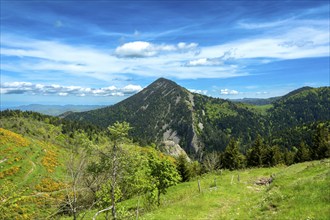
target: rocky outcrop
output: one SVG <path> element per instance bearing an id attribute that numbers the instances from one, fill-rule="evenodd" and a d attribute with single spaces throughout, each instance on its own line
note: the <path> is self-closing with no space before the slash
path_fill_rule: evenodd
<path id="1" fill-rule="evenodd" d="M 163 141 L 158 147 L 159 150 L 164 153 L 170 155 L 174 157 L 178 157 L 180 155 L 184 154 L 189 162 L 190 160 L 190 159 L 186 153 L 180 146 L 179 144 L 175 143 L 176 142 L 169 140 L 165 140 L 167 141 Z"/>

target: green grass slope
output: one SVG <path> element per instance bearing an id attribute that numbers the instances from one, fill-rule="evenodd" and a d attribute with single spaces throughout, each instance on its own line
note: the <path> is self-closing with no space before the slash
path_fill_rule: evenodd
<path id="1" fill-rule="evenodd" d="M 288 167 L 283 166 L 271 168 L 260 168 L 229 172 L 225 171 L 221 174 L 208 174 L 200 178 L 201 192 L 198 191 L 198 180 L 180 184 L 174 187 L 170 188 L 167 195 L 162 198 L 162 205 L 157 209 L 149 211 L 140 207 L 140 214 L 139 219 L 155 219 L 159 220 L 164 219 L 233 219 L 329 219 L 330 213 L 330 159 L 325 160 L 308 162 L 293 165 Z M 271 174 L 276 174 L 273 182 L 269 185 L 257 185 L 256 182 L 262 178 L 269 178 Z M 138 199 L 124 202 L 120 205 L 130 210 L 136 210 Z"/>
<path id="2" fill-rule="evenodd" d="M 36 217 L 49 216 L 54 210 L 63 196 L 63 190 L 66 186 L 64 177 L 65 173 L 64 164 L 66 152 L 63 149 L 46 142 L 41 141 L 31 138 L 24 137 L 21 135 L 2 128 L 0 128 L 0 215 L 0 219 L 33 219 Z"/>

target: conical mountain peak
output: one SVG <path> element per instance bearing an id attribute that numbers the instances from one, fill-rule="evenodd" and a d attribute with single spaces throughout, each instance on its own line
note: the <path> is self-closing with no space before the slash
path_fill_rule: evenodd
<path id="1" fill-rule="evenodd" d="M 175 83 L 175 82 L 165 78 L 160 78 L 158 79 L 149 85 L 147 88 L 152 89 L 170 89 L 168 88 L 174 89 L 172 88 L 180 89 L 180 90 L 184 89 L 184 88 Z"/>

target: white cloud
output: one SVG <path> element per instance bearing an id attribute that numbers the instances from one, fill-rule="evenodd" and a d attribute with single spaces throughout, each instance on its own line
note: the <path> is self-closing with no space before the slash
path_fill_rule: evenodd
<path id="1" fill-rule="evenodd" d="M 238 62 L 244 59 L 252 59 L 261 64 L 268 63 L 280 59 L 295 59 L 321 57 L 329 57 L 330 43 L 329 24 L 328 20 L 300 20 L 288 19 L 264 23 L 239 23 L 239 27 L 247 29 L 264 29 L 264 33 L 261 35 L 257 35 L 243 39 L 238 40 L 219 45 L 215 45 L 202 48 L 200 55 L 206 61 L 205 64 L 210 65 L 209 61 L 220 58 L 220 56 L 228 51 L 232 50 L 230 57 L 234 60 Z"/>
<path id="2" fill-rule="evenodd" d="M 329 32 L 312 29 L 296 29 L 291 31 L 290 31 L 284 35 L 279 36 L 257 37 L 253 39 L 242 40 L 221 45 L 207 47 L 202 49 L 201 56 L 212 58 L 217 57 L 222 53 L 224 53 L 232 48 L 235 48 L 235 53 L 232 58 L 235 59 L 258 59 L 263 58 L 261 61 L 265 58 L 276 59 L 297 59 L 301 58 L 324 57 L 329 56 Z"/>
<path id="3" fill-rule="evenodd" d="M 120 46 L 115 49 L 115 54 L 119 57 L 149 57 L 158 56 L 156 55 L 172 52 L 182 52 L 197 51 L 198 44 L 194 43 L 186 44 L 188 43 L 181 42 L 176 45 L 164 44 L 153 44 L 148 42 L 142 41 L 134 41 L 136 42 L 132 42 L 126 43 Z"/>
<path id="4" fill-rule="evenodd" d="M 206 95 L 208 91 L 206 90 L 201 90 L 191 89 L 187 89 L 191 92 L 194 93 L 203 94 L 201 95 Z"/>
<path id="5" fill-rule="evenodd" d="M 256 92 L 256 95 L 265 95 L 270 93 L 268 92 L 265 91 L 261 92 Z"/>
<path id="6" fill-rule="evenodd" d="M 217 66 L 226 64 L 227 62 L 235 59 L 238 58 L 235 52 L 237 50 L 235 49 L 231 49 L 229 50 L 224 52 L 222 56 L 214 58 L 202 58 L 194 60 L 192 60 L 186 63 L 186 66 Z"/>
<path id="7" fill-rule="evenodd" d="M 128 94 L 133 93 L 135 93 L 137 91 L 141 91 L 143 88 L 139 85 L 134 85 L 130 84 L 122 88 L 122 91 Z"/>
<path id="8" fill-rule="evenodd" d="M 240 93 L 238 91 L 234 90 L 225 89 L 221 89 L 220 92 L 221 95 L 237 95 Z"/>
<path id="9" fill-rule="evenodd" d="M 202 58 L 198 59 L 189 61 L 186 65 L 189 66 L 211 66 L 222 65 L 223 63 L 220 59 L 214 58 Z"/>
<path id="10" fill-rule="evenodd" d="M 93 88 L 88 88 L 77 86 L 69 86 L 53 85 L 49 85 L 35 84 L 27 82 L 6 82 L 1 85 L 1 94 L 22 94 L 45 95 L 52 95 L 67 96 L 72 95 L 82 97 L 89 95 L 90 96 L 124 96 L 133 94 L 138 92 L 142 90 L 142 87 L 139 85 L 128 85 L 122 88 L 118 88 L 114 86 L 111 86 L 97 89 Z"/>
<path id="11" fill-rule="evenodd" d="M 150 43 L 146 42 L 139 41 L 135 42 L 127 43 L 121 46 L 116 48 L 115 53 L 117 55 L 121 57 L 147 57 L 154 56 L 158 53 L 157 52 L 153 46 Z"/>

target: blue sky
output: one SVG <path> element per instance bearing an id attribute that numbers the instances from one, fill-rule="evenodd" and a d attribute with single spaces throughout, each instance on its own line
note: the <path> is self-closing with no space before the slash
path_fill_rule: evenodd
<path id="1" fill-rule="evenodd" d="M 195 1 L 31 1 L 1 0 L 1 105 L 5 106 L 38 103 L 43 104 L 113 104 L 139 91 L 158 78 L 163 77 L 170 79 L 192 91 L 215 97 L 234 99 L 247 97 L 262 98 L 278 96 L 303 86 L 329 86 L 329 30 L 329 1 Z"/>

